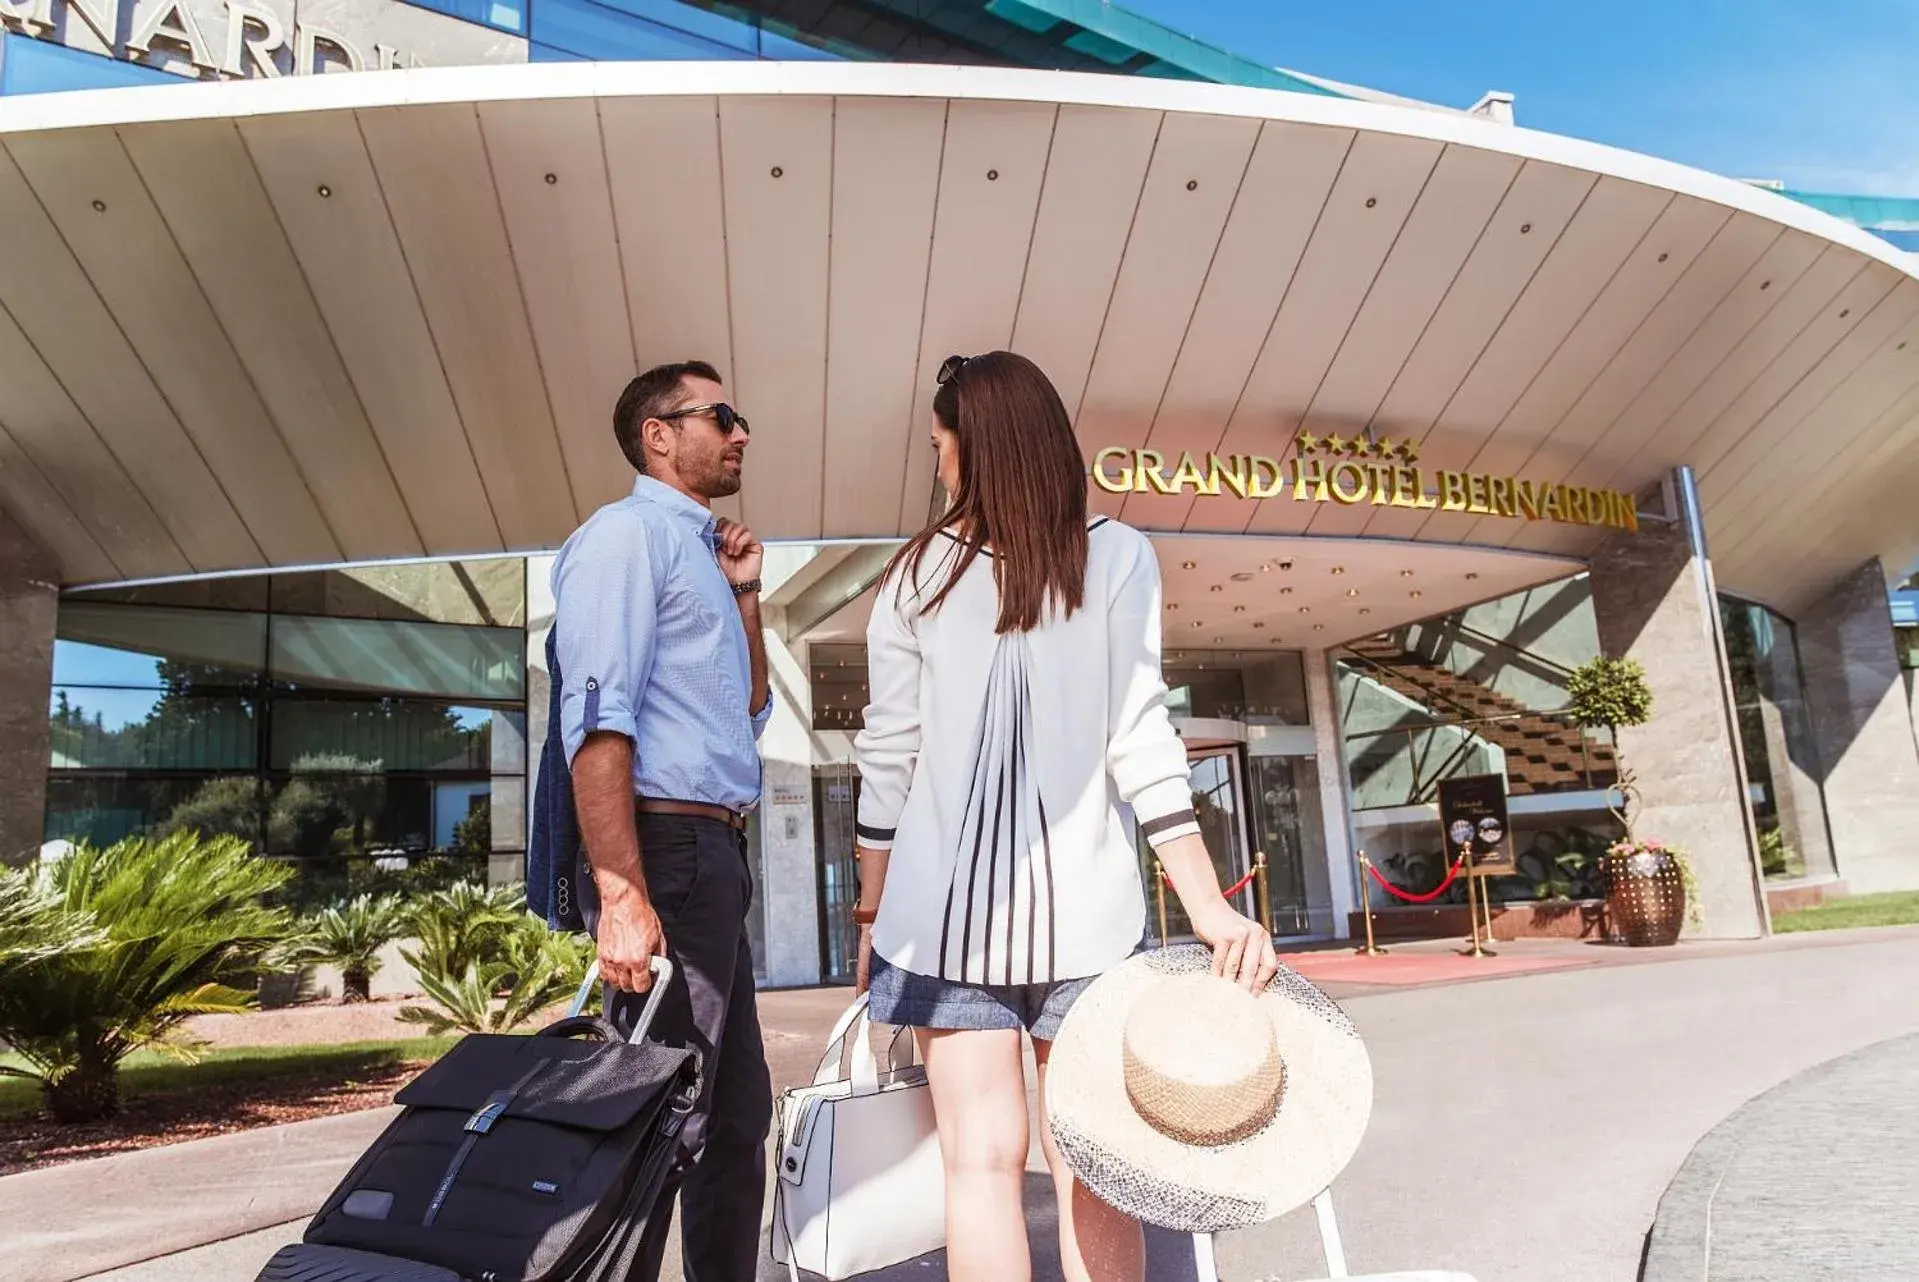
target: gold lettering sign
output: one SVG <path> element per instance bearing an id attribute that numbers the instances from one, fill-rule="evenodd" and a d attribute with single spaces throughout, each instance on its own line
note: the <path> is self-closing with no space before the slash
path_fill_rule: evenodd
<path id="1" fill-rule="evenodd" d="M 1500 476 L 1420 467 L 1418 445 L 1411 440 L 1348 438 L 1300 433 L 1295 456 L 1283 462 L 1262 455 L 1167 455 L 1159 451 L 1113 446 L 1098 451 L 1092 469 L 1093 484 L 1106 493 L 1171 495 L 1189 491 L 1199 496 L 1267 500 L 1289 495 L 1293 501 L 1355 506 L 1371 505 L 1606 527 L 1637 532 L 1636 504 L 1624 493 Z"/>

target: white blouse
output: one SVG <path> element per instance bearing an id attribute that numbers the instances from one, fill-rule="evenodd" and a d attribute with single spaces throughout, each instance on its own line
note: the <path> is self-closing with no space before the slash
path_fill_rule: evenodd
<path id="1" fill-rule="evenodd" d="M 999 606 L 989 551 L 983 549 L 936 612 L 922 615 L 918 604 L 938 592 L 962 551 L 958 538 L 947 534 L 929 550 L 915 578 L 905 566 L 881 585 L 868 628 L 870 702 L 855 746 L 862 780 L 857 829 L 862 845 L 893 851 L 873 936 L 875 951 L 901 969 L 968 983 L 1042 983 L 1097 974 L 1127 956 L 1142 938 L 1146 911 L 1137 856 L 1116 806 L 1124 800 L 1153 845 L 1196 831 L 1186 753 L 1169 719 L 1161 661 L 1161 578 L 1150 541 L 1128 526 L 1102 517 L 1090 525 L 1085 604 L 1066 619 L 1052 610 L 1032 632 L 995 635 Z"/>

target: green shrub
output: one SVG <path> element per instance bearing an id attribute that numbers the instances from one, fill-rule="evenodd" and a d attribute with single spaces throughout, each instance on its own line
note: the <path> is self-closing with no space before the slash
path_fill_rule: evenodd
<path id="1" fill-rule="evenodd" d="M 306 919 L 301 934 L 283 950 L 282 959 L 289 965 L 335 965 L 342 971 L 342 999 L 347 1002 L 368 1000 L 372 976 L 381 968 L 380 950 L 406 932 L 410 915 L 397 897 L 361 895 L 328 907 Z"/>
<path id="2" fill-rule="evenodd" d="M 1580 666 L 1567 679 L 1568 713 L 1581 728 L 1604 728 L 1611 732 L 1618 728 L 1642 725 L 1650 718 L 1653 698 L 1643 667 L 1635 660 L 1599 656 Z"/>
<path id="3" fill-rule="evenodd" d="M 516 884 L 491 887 L 464 880 L 442 891 L 423 896 L 413 907 L 411 925 L 419 952 L 404 954 L 418 972 L 460 977 L 481 961 L 500 959 L 507 936 L 526 915 L 523 888 Z"/>
<path id="4" fill-rule="evenodd" d="M 403 1007 L 398 1017 L 437 1035 L 451 1032 L 496 1033 L 511 1031 L 578 988 L 593 957 L 594 945 L 586 937 L 552 931 L 540 920 L 523 912 L 507 932 L 494 938 L 484 953 L 455 972 L 423 964 L 428 959 L 407 954 L 416 969 L 424 992 L 434 1005 Z"/>
<path id="5" fill-rule="evenodd" d="M 50 1113 L 61 1122 L 89 1121 L 112 1115 L 118 1108 L 118 1065 L 139 1047 L 158 1046 L 190 1060 L 191 1050 L 176 1040 L 181 1023 L 196 1014 L 238 1012 L 251 1005 L 251 995 L 236 988 L 290 932 L 288 914 L 261 902 L 289 876 L 284 866 L 251 856 L 243 839 L 176 833 L 162 839 L 130 838 L 103 849 L 84 845 L 32 871 L 36 894 L 20 918 L 41 937 L 91 928 L 96 935 L 16 961 L 0 991 L 0 1036 L 29 1068 L 0 1067 L 0 1073 L 39 1081 Z"/>

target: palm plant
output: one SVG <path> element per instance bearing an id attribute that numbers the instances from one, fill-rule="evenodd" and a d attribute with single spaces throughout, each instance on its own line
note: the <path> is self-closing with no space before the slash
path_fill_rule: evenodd
<path id="1" fill-rule="evenodd" d="M 284 883 L 290 872 L 280 864 L 253 857 L 243 839 L 177 833 L 162 839 L 131 838 L 104 849 L 78 845 L 64 858 L 35 870 L 39 906 L 29 910 L 42 931 L 72 930 L 72 918 L 93 923 L 96 938 L 17 962 L 0 990 L 0 1037 L 29 1067 L 0 1067 L 0 1073 L 39 1081 L 50 1113 L 61 1122 L 80 1122 L 111 1116 L 119 1107 L 118 1064 L 135 1049 L 154 1045 L 191 1060 L 191 1049 L 176 1040 L 181 1023 L 195 1014 L 238 1012 L 251 1005 L 252 995 L 232 986 L 250 976 L 267 953 L 286 939 L 290 922 L 284 910 L 265 906 L 261 900 Z"/>
<path id="2" fill-rule="evenodd" d="M 30 870 L 0 870 L 0 991 L 11 985 L 27 966 L 70 950 L 95 946 L 103 939 L 89 915 L 65 912 Z"/>
<path id="3" fill-rule="evenodd" d="M 287 964 L 334 965 L 342 971 L 342 1001 L 350 1002 L 369 1000 L 371 978 L 381 967 L 380 950 L 406 933 L 410 918 L 398 897 L 363 894 L 335 904 L 309 917 L 303 924 L 303 932 L 281 952 Z"/>
<path id="4" fill-rule="evenodd" d="M 524 891 L 517 884 L 488 887 L 476 882 L 464 881 L 420 898 L 412 912 L 411 929 L 419 944 L 418 954 L 404 954 L 417 971 L 457 977 L 482 961 L 497 958 L 508 934 L 525 915 Z"/>
<path id="5" fill-rule="evenodd" d="M 424 1026 L 433 1036 L 451 1032 L 498 1033 L 512 1031 L 578 987 L 595 951 L 590 939 L 552 931 L 539 919 L 522 914 L 491 956 L 472 961 L 459 972 L 449 973 L 421 965 L 422 960 L 409 955 L 408 960 L 416 966 L 424 993 L 435 1005 L 402 1007 L 399 1019 Z"/>

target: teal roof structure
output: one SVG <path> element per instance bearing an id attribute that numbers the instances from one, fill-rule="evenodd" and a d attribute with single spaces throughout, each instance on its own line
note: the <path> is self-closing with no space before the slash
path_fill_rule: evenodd
<path id="1" fill-rule="evenodd" d="M 1784 190 L 1781 194 L 1871 232 L 1902 249 L 1919 253 L 1919 198 L 1866 196 Z"/>

